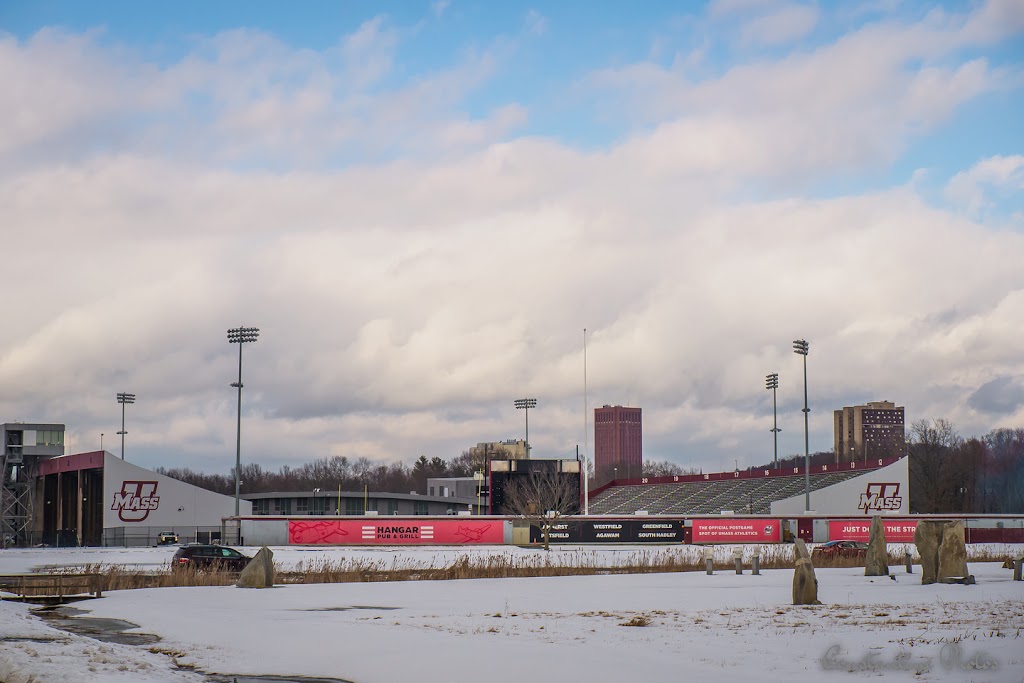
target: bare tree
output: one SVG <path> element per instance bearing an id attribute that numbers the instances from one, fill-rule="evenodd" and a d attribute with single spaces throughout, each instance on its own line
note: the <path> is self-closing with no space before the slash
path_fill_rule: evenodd
<path id="1" fill-rule="evenodd" d="M 967 489 L 973 487 L 973 472 L 965 455 L 964 441 L 957 432 L 953 424 L 946 419 L 935 419 L 930 423 L 923 419 L 911 423 L 909 453 L 911 512 L 922 513 L 943 513 L 963 511 L 963 500 Z"/>
<path id="2" fill-rule="evenodd" d="M 575 473 L 563 473 L 554 468 L 533 472 L 515 479 L 506 487 L 504 509 L 509 514 L 523 518 L 540 528 L 543 537 L 544 549 L 549 551 L 551 530 L 559 517 L 578 512 L 580 501 L 579 480 Z"/>
<path id="3" fill-rule="evenodd" d="M 667 461 L 644 461 L 642 465 L 642 474 L 646 477 L 660 477 L 677 476 L 699 474 L 698 470 L 692 467 L 688 468 L 684 468 L 677 464 L 671 462 Z"/>

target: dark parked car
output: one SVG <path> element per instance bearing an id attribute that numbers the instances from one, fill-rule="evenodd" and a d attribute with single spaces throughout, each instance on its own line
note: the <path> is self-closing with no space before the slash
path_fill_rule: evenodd
<path id="1" fill-rule="evenodd" d="M 159 533 L 158 538 L 158 545 L 175 545 L 179 543 L 179 537 L 175 532 L 169 531 L 164 531 Z"/>
<path id="2" fill-rule="evenodd" d="M 816 565 L 823 562 L 828 563 L 840 561 L 844 564 L 863 564 L 866 560 L 868 544 L 862 542 L 847 540 L 833 540 L 814 548 L 811 553 L 812 563 Z"/>
<path id="3" fill-rule="evenodd" d="M 192 567 L 198 570 L 217 569 L 232 571 L 241 571 L 248 563 L 251 558 L 232 548 L 217 545 L 191 544 L 182 547 L 177 550 L 172 560 L 172 569 Z"/>

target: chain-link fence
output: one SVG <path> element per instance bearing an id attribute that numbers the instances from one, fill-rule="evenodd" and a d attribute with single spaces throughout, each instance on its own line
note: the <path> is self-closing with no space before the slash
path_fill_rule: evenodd
<path id="1" fill-rule="evenodd" d="M 142 547 L 160 545 L 162 533 L 171 532 L 177 536 L 177 542 L 169 541 L 174 545 L 183 545 L 191 543 L 200 543 L 230 545 L 239 545 L 241 541 L 238 524 L 226 524 L 221 526 L 189 527 L 123 527 L 105 528 L 103 532 L 102 545 L 106 547 Z"/>
<path id="2" fill-rule="evenodd" d="M 180 545 L 191 543 L 200 543 L 230 545 L 240 545 L 241 541 L 239 526 L 235 523 L 229 523 L 219 526 L 182 527 L 178 526 L 164 527 L 116 527 L 103 529 L 99 545 L 106 547 L 143 547 L 160 545 L 162 539 L 165 544 Z M 82 542 L 74 530 L 60 530 L 46 533 L 24 533 L 7 539 L 6 547 L 78 547 L 91 544 Z M 167 532 L 177 536 L 177 540 L 167 540 Z"/>

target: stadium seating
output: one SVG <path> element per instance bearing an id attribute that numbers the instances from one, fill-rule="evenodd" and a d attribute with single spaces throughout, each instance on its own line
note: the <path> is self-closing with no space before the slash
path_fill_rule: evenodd
<path id="1" fill-rule="evenodd" d="M 718 514 L 725 510 L 743 514 L 770 514 L 771 503 L 803 493 L 805 485 L 803 475 L 792 476 L 637 485 L 613 486 L 590 499 L 590 514 L 632 514 L 640 509 L 652 514 Z M 811 491 L 824 488 L 861 474 L 863 470 L 811 475 L 810 479 Z"/>

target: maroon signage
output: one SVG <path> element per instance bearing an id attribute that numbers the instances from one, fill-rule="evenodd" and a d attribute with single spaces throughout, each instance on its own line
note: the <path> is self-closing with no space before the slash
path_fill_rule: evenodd
<path id="1" fill-rule="evenodd" d="M 903 499 L 900 493 L 900 483 L 894 482 L 877 483 L 873 482 L 867 484 L 865 492 L 860 495 L 858 506 L 867 515 L 876 514 L 880 511 L 901 511 Z"/>
<path id="2" fill-rule="evenodd" d="M 781 520 L 775 519 L 770 520 L 756 519 L 695 519 L 692 524 L 692 544 L 711 543 L 779 543 L 781 538 Z"/>
<path id="3" fill-rule="evenodd" d="M 870 536 L 871 520 L 843 520 L 833 521 L 829 520 L 829 540 L 849 540 L 867 542 Z M 917 520 L 897 519 L 882 519 L 886 542 L 894 543 L 914 543 L 914 534 L 916 530 Z"/>
<path id="4" fill-rule="evenodd" d="M 140 481 L 124 480 L 120 492 L 114 492 L 112 510 L 117 510 L 119 519 L 124 522 L 142 522 L 148 518 L 150 511 L 158 509 L 159 498 L 156 494 L 158 481 Z"/>
<path id="5" fill-rule="evenodd" d="M 354 520 L 289 520 L 289 543 L 294 544 L 377 545 L 436 545 L 501 544 L 505 541 L 503 523 L 498 520 L 451 520 L 395 518 L 383 518 L 376 520 L 368 517 Z"/>

